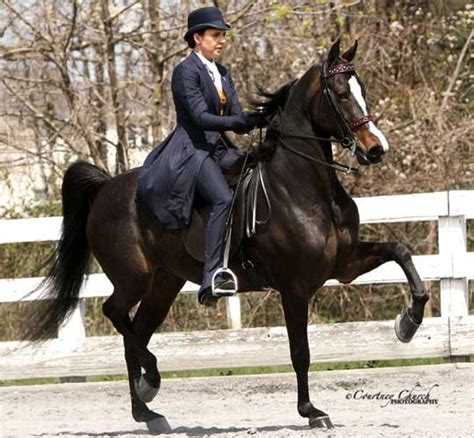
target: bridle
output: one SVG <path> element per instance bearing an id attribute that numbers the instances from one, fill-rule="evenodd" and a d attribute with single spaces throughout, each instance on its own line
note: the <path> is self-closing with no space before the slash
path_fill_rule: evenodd
<path id="1" fill-rule="evenodd" d="M 350 122 L 347 122 L 339 106 L 333 91 L 329 85 L 328 79 L 338 74 L 351 73 L 357 73 L 354 64 L 350 63 L 346 63 L 338 64 L 328 68 L 327 59 L 322 62 L 320 77 L 323 96 L 327 99 L 337 118 L 338 127 L 342 134 L 340 139 L 298 134 L 289 132 L 275 125 L 275 116 L 269 124 L 269 127 L 278 134 L 279 139 L 283 146 L 294 153 L 314 162 L 348 173 L 352 172 L 360 174 L 362 170 L 353 168 L 352 164 L 356 151 L 356 145 L 355 132 L 364 125 L 373 120 L 372 115 L 366 115 Z M 323 161 L 295 149 L 285 142 L 282 137 L 298 138 L 340 143 L 344 149 L 350 149 L 350 158 L 349 165 L 345 165 L 334 161 L 330 163 Z M 277 117 L 280 121 L 282 117 Z M 277 115 L 281 116 L 281 112 Z"/>
<path id="2" fill-rule="evenodd" d="M 348 123 L 344 117 L 339 106 L 332 90 L 329 85 L 328 78 L 341 74 L 348 73 L 356 73 L 355 66 L 351 63 L 337 64 L 328 69 L 327 64 L 327 60 L 324 60 L 322 64 L 321 73 L 321 79 L 323 94 L 328 100 L 337 118 L 339 127 L 343 135 L 342 141 L 343 147 L 345 143 L 355 142 L 354 132 L 360 128 L 365 124 L 373 120 L 372 115 L 366 115 L 359 118 Z"/>

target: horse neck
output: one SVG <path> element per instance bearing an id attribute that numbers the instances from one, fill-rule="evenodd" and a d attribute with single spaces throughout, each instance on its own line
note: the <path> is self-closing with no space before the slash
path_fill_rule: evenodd
<path id="1" fill-rule="evenodd" d="M 323 161 L 329 164 L 333 159 L 333 155 L 331 145 L 329 141 L 298 137 L 298 136 L 309 137 L 326 137 L 322 133 L 315 130 L 319 123 L 311 120 L 309 109 L 308 96 L 304 89 L 308 86 L 304 84 L 300 84 L 299 89 L 294 90 L 290 95 L 283 110 L 279 116 L 279 121 L 283 131 L 285 143 L 289 143 L 293 148 L 318 160 Z M 318 85 L 312 100 L 312 104 L 323 109 L 322 102 L 323 95 Z M 334 170 L 329 167 L 319 164 L 315 172 L 334 173 Z M 295 133 L 295 138 L 290 135 Z M 293 154 L 290 150 L 286 152 Z"/>
<path id="2" fill-rule="evenodd" d="M 275 178 L 280 178 L 297 191 L 301 189 L 300 179 L 296 177 L 290 179 L 284 178 L 285 174 L 300 175 L 305 175 L 305 181 L 310 176 L 314 181 L 313 188 L 308 188 L 318 192 L 324 192 L 326 197 L 333 199 L 340 190 L 344 190 L 341 185 L 334 169 L 323 164 L 316 163 L 289 150 L 278 139 L 274 139 L 277 145 L 275 153 L 272 157 L 271 166 L 276 173 Z M 309 113 L 306 109 L 308 105 L 305 94 L 300 91 L 291 94 L 280 116 L 280 123 L 285 134 L 294 134 L 306 136 L 324 136 L 320 133 L 313 130 L 317 123 L 313 123 L 310 118 Z M 334 160 L 330 142 L 288 136 L 284 136 L 283 141 L 296 150 L 328 164 Z M 323 108 L 321 100 L 323 98 L 321 90 L 318 88 L 313 99 L 313 105 L 317 105 Z"/>

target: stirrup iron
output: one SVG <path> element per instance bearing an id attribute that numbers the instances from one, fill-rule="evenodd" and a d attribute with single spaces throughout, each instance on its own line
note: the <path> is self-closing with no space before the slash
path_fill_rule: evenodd
<path id="1" fill-rule="evenodd" d="M 236 276 L 232 270 L 224 266 L 220 268 L 215 271 L 212 277 L 211 284 L 212 295 L 216 297 L 226 297 L 233 296 L 237 293 L 238 287 L 238 282 Z M 234 287 L 231 289 L 220 289 L 216 288 L 215 279 L 218 274 L 225 274 L 231 277 Z"/>

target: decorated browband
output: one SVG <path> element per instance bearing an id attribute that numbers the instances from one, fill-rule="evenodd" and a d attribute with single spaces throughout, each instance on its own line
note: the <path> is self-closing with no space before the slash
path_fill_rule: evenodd
<path id="1" fill-rule="evenodd" d="M 342 64 L 338 64 L 331 67 L 327 70 L 326 78 L 336 75 L 340 74 L 356 72 L 354 64 L 350 63 L 344 63 Z"/>

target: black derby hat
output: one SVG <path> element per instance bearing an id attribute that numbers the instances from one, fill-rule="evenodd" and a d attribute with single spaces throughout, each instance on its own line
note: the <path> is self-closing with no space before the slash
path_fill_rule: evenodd
<path id="1" fill-rule="evenodd" d="M 184 37 L 187 42 L 191 38 L 194 33 L 204 29 L 213 28 L 223 30 L 228 30 L 232 27 L 229 24 L 225 23 L 221 12 L 219 8 L 215 7 L 205 7 L 194 10 L 188 16 L 188 29 Z"/>

